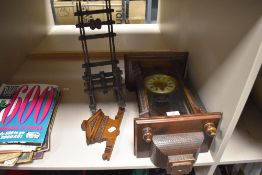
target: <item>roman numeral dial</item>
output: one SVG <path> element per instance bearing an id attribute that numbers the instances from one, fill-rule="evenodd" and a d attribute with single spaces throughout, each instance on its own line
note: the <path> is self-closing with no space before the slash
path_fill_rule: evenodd
<path id="1" fill-rule="evenodd" d="M 176 80 L 171 76 L 163 74 L 152 74 L 154 75 L 147 76 L 145 79 L 145 85 L 146 89 L 153 93 L 160 94 L 168 94 L 173 92 L 176 88 Z"/>

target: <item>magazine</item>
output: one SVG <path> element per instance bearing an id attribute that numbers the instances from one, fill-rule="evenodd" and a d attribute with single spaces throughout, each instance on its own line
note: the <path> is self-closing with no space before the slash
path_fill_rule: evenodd
<path id="1" fill-rule="evenodd" d="M 16 143 L 21 144 L 28 144 L 33 145 L 40 146 L 44 143 L 49 125 L 51 119 L 59 96 L 59 90 L 58 86 L 45 84 L 35 84 L 13 85 L 3 84 L 0 88 L 0 144 Z"/>

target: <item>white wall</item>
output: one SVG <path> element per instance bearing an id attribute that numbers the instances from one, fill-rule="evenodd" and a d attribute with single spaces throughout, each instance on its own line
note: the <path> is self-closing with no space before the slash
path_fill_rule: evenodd
<path id="1" fill-rule="evenodd" d="M 159 51 L 168 50 L 168 46 L 164 43 L 158 24 L 132 24 L 124 25 L 117 24 L 119 25 L 114 25 L 114 31 L 117 35 L 115 38 L 116 52 L 134 51 Z M 59 25 L 52 28 L 49 33 L 33 52 L 34 53 L 62 52 L 82 52 L 81 42 L 78 39 L 79 35 L 79 30 L 73 25 Z M 101 38 L 103 39 L 88 40 L 87 42 L 89 51 L 92 52 L 109 52 L 108 38 Z M 103 26 L 102 30 L 88 30 L 88 27 L 86 30 L 87 35 L 90 35 L 98 33 L 107 33 L 107 27 Z"/>
<path id="2" fill-rule="evenodd" d="M 162 0 L 160 6 L 160 29 L 165 39 L 169 45 L 170 49 L 180 51 L 189 51 L 190 57 L 189 66 L 190 74 L 202 100 L 209 111 L 219 111 L 223 112 L 223 118 L 217 135 L 212 145 L 211 150 L 215 159 L 219 159 L 228 140 L 229 140 L 255 79 L 262 61 L 262 47 L 261 43 L 262 39 L 262 0 L 219 0 L 202 0 L 198 1 L 192 0 Z"/>
<path id="3" fill-rule="evenodd" d="M 30 52 L 41 40 L 46 34 L 50 28 L 53 24 L 51 13 L 51 8 L 48 0 L 28 0 L 24 1 L 18 0 L 17 1 L 11 0 L 5 0 L 1 1 L 0 10 L 0 83 L 7 82 L 14 72 L 19 66 L 23 61 L 28 52 Z"/>

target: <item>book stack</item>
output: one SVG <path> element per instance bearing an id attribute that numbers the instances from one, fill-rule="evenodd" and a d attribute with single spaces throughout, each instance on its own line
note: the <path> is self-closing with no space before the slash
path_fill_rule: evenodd
<path id="1" fill-rule="evenodd" d="M 56 108 L 59 100 L 60 92 L 58 86 L 45 84 L 33 84 L 13 85 L 3 84 L 0 88 L 0 166 L 13 166 L 17 164 L 31 162 L 36 159 L 42 159 L 45 151 L 50 150 L 50 136 L 55 117 Z"/>

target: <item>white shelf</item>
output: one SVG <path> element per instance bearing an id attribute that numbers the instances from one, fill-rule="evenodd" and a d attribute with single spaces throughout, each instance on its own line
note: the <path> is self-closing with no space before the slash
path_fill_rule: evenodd
<path id="1" fill-rule="evenodd" d="M 191 79 L 208 111 L 218 111 L 223 113 L 216 136 L 211 145 L 211 153 L 201 153 L 196 163 L 198 174 L 213 175 L 218 164 L 241 163 L 262 161 L 261 112 L 257 113 L 253 110 L 248 110 L 250 114 L 243 114 L 239 121 L 239 117 L 245 104 L 256 77 L 258 70 L 262 63 L 262 19 L 261 14 L 262 0 L 254 0 L 251 4 L 248 0 L 232 1 L 206 1 L 202 4 L 195 0 L 185 1 L 164 0 L 159 2 L 158 17 L 158 24 L 148 25 L 115 25 L 114 30 L 117 34 L 115 42 L 118 53 L 123 53 L 129 51 L 137 52 L 142 51 L 163 51 L 172 50 L 189 52 L 190 58 L 188 67 Z M 127 111 L 121 127 L 121 134 L 117 139 L 115 148 L 110 162 L 102 161 L 101 157 L 104 147 L 104 143 L 86 147 L 84 133 L 80 130 L 80 125 L 83 119 L 87 119 L 90 115 L 87 99 L 87 95 L 83 93 L 83 81 L 81 77 L 84 72 L 81 68 L 82 60 L 65 58 L 41 60 L 37 59 L 27 61 L 20 66 L 27 52 L 36 54 L 43 53 L 61 53 L 81 52 L 81 43 L 77 39 L 79 32 L 74 26 L 54 26 L 49 0 L 39 1 L 32 1 L 26 5 L 22 2 L 14 7 L 12 2 L 3 4 L 6 10 L 0 19 L 4 19 L 2 25 L 1 32 L 3 36 L 1 41 L 0 76 L 1 83 L 11 78 L 13 72 L 17 71 L 10 82 L 15 83 L 46 83 L 55 84 L 70 90 L 65 90 L 63 96 L 52 133 L 51 150 L 44 155 L 44 159 L 35 161 L 31 164 L 25 164 L 14 168 L 21 169 L 109 169 L 140 168 L 154 168 L 149 159 L 137 159 L 133 154 L 133 118 L 137 116 L 134 93 L 127 93 Z M 93 40 L 89 42 L 89 51 L 101 54 L 108 52 L 107 40 Z M 98 100 L 106 113 L 110 115 L 115 113 L 116 107 L 111 98 L 104 99 L 100 97 Z M 11 12 L 15 9 L 20 14 L 19 19 Z M 19 27 L 25 22 L 27 27 Z"/>
<path id="2" fill-rule="evenodd" d="M 51 150 L 45 153 L 43 160 L 36 160 L 29 164 L 19 165 L 16 169 L 36 170 L 47 169 L 79 170 L 86 169 L 90 170 L 113 169 L 130 169 L 151 168 L 155 168 L 149 158 L 136 158 L 134 155 L 134 136 L 133 119 L 138 116 L 138 111 L 135 93 L 125 92 L 126 102 L 126 111 L 121 125 L 120 132 L 121 132 L 117 139 L 112 156 L 110 161 L 103 161 L 101 157 L 105 147 L 105 142 L 87 146 L 85 139 L 85 133 L 81 129 L 81 125 L 82 121 L 88 119 L 91 115 L 87 101 L 88 97 L 83 91 L 83 81 L 81 77 L 83 73 L 83 69 L 81 69 L 82 59 L 68 59 L 57 59 L 53 60 L 49 59 L 30 59 L 25 62 L 14 76 L 11 82 L 14 83 L 45 83 L 56 84 L 63 88 L 64 88 L 61 102 L 59 105 L 51 137 Z M 112 94 L 111 93 L 104 96 L 101 94 L 97 94 L 98 107 L 103 109 L 104 113 L 112 117 L 116 114 L 118 107 Z M 195 166 L 199 166 L 210 165 L 214 162 L 209 151 L 206 153 L 200 153 Z M 120 61 L 120 66 L 123 66 L 123 61 Z"/>
<path id="3" fill-rule="evenodd" d="M 211 166 L 202 166 L 200 167 L 195 167 L 194 170 L 196 175 L 201 175 L 208 174 L 208 173 L 210 170 Z"/>
<path id="4" fill-rule="evenodd" d="M 262 129 L 261 125 L 262 121 L 262 112 L 255 105 L 251 99 L 247 102 L 247 103 L 245 108 L 229 142 L 221 159 L 220 163 L 223 164 L 248 163 L 249 162 L 262 162 Z"/>

